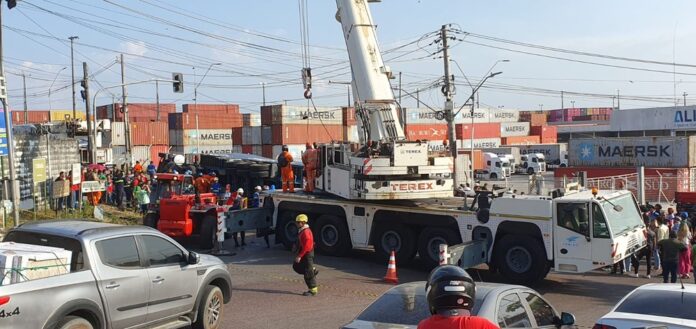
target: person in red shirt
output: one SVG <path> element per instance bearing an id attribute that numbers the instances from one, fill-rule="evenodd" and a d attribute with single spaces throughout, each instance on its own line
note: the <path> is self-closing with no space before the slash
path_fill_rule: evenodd
<path id="1" fill-rule="evenodd" d="M 308 218 L 306 214 L 301 214 L 296 217 L 295 221 L 298 228 L 298 236 L 297 253 L 293 267 L 297 273 L 304 275 L 305 282 L 309 290 L 303 293 L 304 296 L 317 296 L 318 290 L 316 280 L 316 276 L 318 272 L 314 266 L 314 242 L 313 235 L 308 225 Z"/>
<path id="2" fill-rule="evenodd" d="M 426 296 L 432 316 L 421 321 L 418 326 L 418 329 L 500 329 L 497 325 L 484 318 L 470 315 L 470 311 L 474 307 L 475 293 L 475 283 L 468 273 L 463 269 L 457 266 L 451 265 L 443 265 L 436 268 L 430 273 L 429 278 L 426 284 Z"/>

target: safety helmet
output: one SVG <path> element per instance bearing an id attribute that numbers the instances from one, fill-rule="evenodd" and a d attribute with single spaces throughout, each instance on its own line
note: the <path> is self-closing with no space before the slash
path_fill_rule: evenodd
<path id="1" fill-rule="evenodd" d="M 262 190 L 261 186 L 256 186 L 255 189 L 255 191 L 262 191 Z"/>
<path id="2" fill-rule="evenodd" d="M 303 214 L 301 214 L 297 216 L 295 220 L 297 222 L 308 222 L 308 219 L 307 215 Z"/>
<path id="3" fill-rule="evenodd" d="M 282 147 L 282 151 L 288 151 L 289 149 L 287 145 L 283 145 Z"/>
<path id="4" fill-rule="evenodd" d="M 245 191 L 241 188 L 240 187 L 237 191 L 238 194 L 243 194 L 244 192 Z"/>
<path id="5" fill-rule="evenodd" d="M 442 265 L 432 270 L 426 284 L 426 294 L 431 314 L 435 314 L 439 311 L 454 310 L 459 310 L 463 309 L 472 310 L 475 297 L 475 283 L 469 274 L 463 269 L 457 266 L 451 265 Z"/>

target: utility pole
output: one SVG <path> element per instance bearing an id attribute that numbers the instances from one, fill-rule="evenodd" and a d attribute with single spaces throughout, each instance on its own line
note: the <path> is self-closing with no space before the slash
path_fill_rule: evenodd
<path id="1" fill-rule="evenodd" d="M 266 97 L 265 86 L 265 82 L 262 82 L 262 94 L 263 100 L 262 98 L 263 104 L 262 102 L 263 106 L 266 106 Z"/>
<path id="2" fill-rule="evenodd" d="M 561 91 L 561 109 L 564 109 L 564 91 Z"/>
<path id="3" fill-rule="evenodd" d="M 87 126 L 88 134 L 88 154 L 89 152 L 88 161 L 90 164 L 95 162 L 95 156 L 94 143 L 92 129 L 92 120 L 90 110 L 89 84 L 89 77 L 88 64 L 85 62 L 83 62 L 83 78 L 84 98 L 86 113 Z"/>
<path id="4" fill-rule="evenodd" d="M 621 90 L 617 89 L 617 97 L 616 95 L 617 101 L 617 105 L 616 109 L 619 110 L 620 108 L 620 91 Z"/>
<path id="5" fill-rule="evenodd" d="M 456 159 L 457 155 L 455 131 L 453 105 L 452 98 L 451 79 L 449 63 L 448 42 L 447 29 L 447 25 L 442 25 L 441 30 L 441 37 L 443 50 L 444 70 L 445 78 L 444 80 L 445 84 L 443 89 L 443 93 L 446 99 L 444 108 L 446 121 L 448 126 L 448 140 L 451 153 L 454 160 L 455 168 L 452 175 L 455 184 L 457 183 L 456 176 Z"/>
<path id="6" fill-rule="evenodd" d="M 156 111 L 157 109 L 156 116 L 156 121 L 159 122 L 160 120 L 160 108 L 159 89 L 159 80 L 155 80 L 156 86 Z"/>
<path id="7" fill-rule="evenodd" d="M 74 50 L 73 48 L 74 40 L 79 38 L 76 36 L 71 36 L 69 38 L 71 46 L 71 60 L 72 82 L 72 108 L 73 114 L 72 119 L 74 120 L 77 118 L 76 113 L 76 108 L 75 87 L 75 80 L 74 59 Z"/>
<path id="8" fill-rule="evenodd" d="M 126 146 L 126 160 L 128 164 L 126 167 L 126 173 L 129 173 L 130 169 L 132 165 L 131 152 L 130 133 L 128 113 L 127 96 L 127 91 L 125 81 L 125 68 L 124 57 L 122 53 L 120 56 L 121 73 L 122 91 L 122 108 L 124 116 L 124 134 Z"/>
<path id="9" fill-rule="evenodd" d="M 26 82 L 26 76 L 23 71 L 22 75 L 23 81 L 23 85 L 24 111 L 24 124 L 28 124 L 28 105 L 27 101 Z"/>
<path id="10" fill-rule="evenodd" d="M 418 89 L 417 88 L 416 92 L 417 108 L 420 108 L 420 99 L 419 94 L 420 90 Z"/>
<path id="11" fill-rule="evenodd" d="M 9 167 L 9 192 L 12 202 L 13 217 L 15 225 L 19 225 L 19 190 L 16 177 L 14 152 L 13 143 L 12 123 L 9 108 L 9 103 L 5 93 L 4 95 L 0 94 L 0 98 L 2 102 L 6 127 L 5 129 L 7 138 Z M 2 20 L 1 5 L 0 7 L 0 77 L 3 84 L 0 89 L 6 90 L 3 51 Z"/>
<path id="12" fill-rule="evenodd" d="M 685 92 L 683 92 L 683 106 L 686 106 L 686 96 L 689 95 Z"/>
<path id="13" fill-rule="evenodd" d="M 399 72 L 399 104 L 403 103 L 402 102 L 402 72 Z"/>

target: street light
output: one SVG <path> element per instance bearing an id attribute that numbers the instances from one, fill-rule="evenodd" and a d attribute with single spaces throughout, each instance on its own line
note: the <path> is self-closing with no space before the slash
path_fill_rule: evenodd
<path id="1" fill-rule="evenodd" d="M 49 113 L 52 109 L 51 100 L 51 90 L 60 73 L 68 67 L 62 67 L 57 73 L 50 86 L 48 90 L 49 108 Z M 74 88 L 74 85 L 73 86 Z"/>
<path id="2" fill-rule="evenodd" d="M 574 103 L 575 105 L 575 101 L 573 100 L 571 100 L 571 108 L 575 108 Z"/>
<path id="3" fill-rule="evenodd" d="M 197 89 L 203 81 L 213 66 L 222 65 L 222 63 L 212 63 L 210 65 L 201 79 L 196 85 L 194 89 L 194 105 L 197 112 Z M 195 73 L 195 66 L 194 68 L 194 75 Z"/>

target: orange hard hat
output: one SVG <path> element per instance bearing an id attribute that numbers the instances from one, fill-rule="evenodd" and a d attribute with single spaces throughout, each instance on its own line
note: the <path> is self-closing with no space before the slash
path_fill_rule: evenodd
<path id="1" fill-rule="evenodd" d="M 312 146 L 313 145 L 308 142 L 306 142 L 306 146 L 305 144 L 306 148 L 311 148 Z"/>

